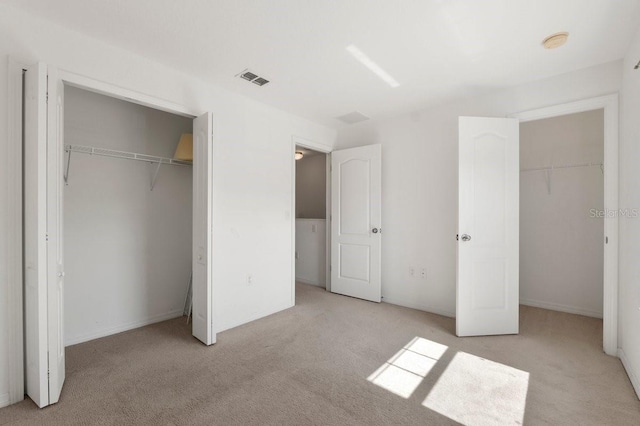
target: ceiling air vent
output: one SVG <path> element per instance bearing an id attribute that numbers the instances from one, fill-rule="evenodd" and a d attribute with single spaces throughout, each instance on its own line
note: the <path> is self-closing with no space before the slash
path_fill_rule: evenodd
<path id="1" fill-rule="evenodd" d="M 248 71 L 241 73 L 240 77 L 246 80 L 251 81 L 257 78 L 259 76 L 251 72 Z"/>
<path id="2" fill-rule="evenodd" d="M 252 81 L 253 83 L 259 85 L 257 86 L 262 86 L 270 82 L 264 78 L 260 77 L 258 77 Z"/>
<path id="3" fill-rule="evenodd" d="M 251 82 L 259 86 L 262 86 L 270 82 L 268 80 L 255 74 L 247 69 L 244 70 L 235 76 Z"/>
<path id="4" fill-rule="evenodd" d="M 349 113 L 335 118 L 347 124 L 354 124 L 360 122 L 365 121 L 370 119 L 371 118 L 357 111 L 356 111 Z"/>

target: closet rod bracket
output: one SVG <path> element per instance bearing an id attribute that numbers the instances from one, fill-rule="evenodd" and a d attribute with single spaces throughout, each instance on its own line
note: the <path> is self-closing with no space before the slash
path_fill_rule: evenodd
<path id="1" fill-rule="evenodd" d="M 64 179 L 65 185 L 68 185 L 69 171 L 70 167 L 70 163 L 72 150 L 69 148 L 66 149 L 67 155 L 67 162 L 64 174 Z"/>

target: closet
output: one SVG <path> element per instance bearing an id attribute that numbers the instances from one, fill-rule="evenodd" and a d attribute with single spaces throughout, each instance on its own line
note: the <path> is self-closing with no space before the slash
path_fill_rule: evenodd
<path id="1" fill-rule="evenodd" d="M 192 162 L 173 160 L 181 135 L 192 134 L 194 120 L 81 89 L 67 86 L 64 95 L 65 186 L 64 191 L 64 249 L 65 257 L 64 332 L 66 346 L 183 315 L 192 266 Z"/>
<path id="2" fill-rule="evenodd" d="M 326 154 L 299 147 L 296 147 L 296 188 L 295 195 L 296 199 L 295 260 L 295 276 L 297 282 L 314 285 L 326 288 L 327 221 L 326 216 Z"/>
<path id="3" fill-rule="evenodd" d="M 603 314 L 604 217 L 604 113 L 603 109 L 521 123 L 520 128 L 520 303 L 527 305 L 601 318 Z"/>

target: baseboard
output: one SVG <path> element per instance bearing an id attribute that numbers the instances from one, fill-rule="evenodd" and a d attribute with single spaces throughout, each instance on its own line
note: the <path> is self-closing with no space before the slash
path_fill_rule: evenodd
<path id="1" fill-rule="evenodd" d="M 0 408 L 7 406 L 10 404 L 10 398 L 9 393 L 4 393 L 6 394 L 0 394 Z"/>
<path id="2" fill-rule="evenodd" d="M 622 348 L 618 348 L 618 355 L 628 375 L 632 385 L 639 399 L 640 399 L 640 375 L 636 374 L 639 372 L 635 372 L 632 367 Z"/>
<path id="3" fill-rule="evenodd" d="M 312 285 L 324 288 L 326 288 L 326 285 L 327 284 L 314 281 L 304 279 L 296 277 L 295 279 L 297 283 L 298 282 L 305 284 Z"/>
<path id="4" fill-rule="evenodd" d="M 423 311 L 452 318 L 455 318 L 455 312 L 445 309 L 437 307 L 423 305 L 418 303 L 405 301 L 397 298 L 387 296 L 383 296 L 383 302 L 395 305 L 409 308 Z"/>
<path id="5" fill-rule="evenodd" d="M 550 302 L 546 302 L 528 299 L 521 298 L 518 302 L 522 305 L 530 306 L 540 308 L 557 311 L 574 314 L 603 319 L 603 313 L 586 309 L 560 304 Z"/>
<path id="6" fill-rule="evenodd" d="M 155 323 L 179 317 L 183 315 L 183 309 L 178 309 L 170 312 L 152 316 L 145 319 L 124 324 L 99 330 L 98 331 L 75 337 L 65 340 L 65 346 L 69 346 L 112 335 L 127 331 Z"/>

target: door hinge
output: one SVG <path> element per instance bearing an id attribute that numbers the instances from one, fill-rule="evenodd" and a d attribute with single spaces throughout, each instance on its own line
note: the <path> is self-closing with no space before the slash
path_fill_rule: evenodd
<path id="1" fill-rule="evenodd" d="M 608 236 L 606 236 L 605 239 L 605 244 L 608 244 Z"/>

